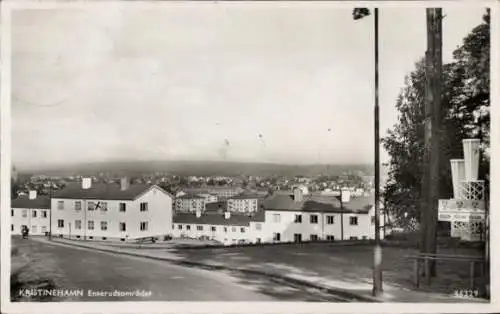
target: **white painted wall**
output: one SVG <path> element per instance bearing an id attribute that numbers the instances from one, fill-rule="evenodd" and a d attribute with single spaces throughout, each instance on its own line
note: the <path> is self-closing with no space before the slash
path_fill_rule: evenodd
<path id="1" fill-rule="evenodd" d="M 59 235 L 75 237 L 80 236 L 82 239 L 86 234 L 88 240 L 90 236 L 97 240 L 102 240 L 102 237 L 110 238 L 119 238 L 132 239 L 141 237 L 166 235 L 171 234 L 172 218 L 172 201 L 171 196 L 154 186 L 141 196 L 133 201 L 107 200 L 107 212 L 100 209 L 93 211 L 86 210 L 89 202 L 97 202 L 103 200 L 82 200 L 53 198 L 51 201 L 51 206 L 53 214 L 52 221 L 52 231 L 55 236 Z M 148 203 L 148 211 L 140 212 L 140 202 Z M 140 231 L 140 222 L 147 222 L 148 226 L 148 230 Z M 75 210 L 75 201 L 82 201 L 82 210 Z M 120 203 L 126 203 L 126 212 L 120 212 Z M 107 222 L 107 230 L 101 230 L 101 221 Z M 64 209 L 58 209 L 58 201 L 64 201 Z M 58 227 L 58 219 L 64 220 L 64 228 Z M 120 231 L 120 222 L 125 223 L 126 231 Z M 94 221 L 94 230 L 89 229 L 89 221 Z M 81 229 L 76 228 L 77 220 L 81 221 Z"/>
<path id="2" fill-rule="evenodd" d="M 50 209 L 20 208 L 13 208 L 11 211 L 11 234 L 20 235 L 22 226 L 25 225 L 29 228 L 29 235 L 43 235 L 49 231 L 50 221 Z M 42 217 L 44 212 L 46 213 L 46 218 Z M 35 212 L 36 213 L 36 217 L 32 214 Z"/>

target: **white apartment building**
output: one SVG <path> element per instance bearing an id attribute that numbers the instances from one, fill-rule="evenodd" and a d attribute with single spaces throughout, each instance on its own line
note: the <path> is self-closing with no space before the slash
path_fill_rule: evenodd
<path id="1" fill-rule="evenodd" d="M 351 198 L 344 192 L 342 202 L 335 198 L 317 197 L 319 196 L 304 197 L 300 189 L 295 189 L 293 195 L 281 194 L 274 195 L 264 201 L 265 218 L 263 242 L 294 242 L 328 240 L 334 241 L 339 240 L 351 240 L 374 239 L 375 235 L 374 220 L 373 198 L 369 197 Z"/>
<path id="2" fill-rule="evenodd" d="M 173 236 L 183 238 L 204 238 L 217 241 L 227 245 L 231 244 L 252 243 L 261 242 L 264 219 L 264 214 L 250 216 L 237 213 L 232 213 L 228 211 L 222 212 L 211 212 L 203 213 L 199 211 L 195 213 L 175 213 L 173 220 Z"/>
<path id="3" fill-rule="evenodd" d="M 175 204 L 174 208 L 176 211 L 183 212 L 195 212 L 199 210 L 203 212 L 205 211 L 206 207 L 205 197 L 197 195 L 189 194 L 185 194 L 180 196 L 175 199 Z"/>
<path id="4" fill-rule="evenodd" d="M 134 184 L 130 185 L 128 180 L 122 179 L 120 184 L 93 184 L 90 178 L 83 178 L 81 184 L 71 184 L 56 193 L 51 200 L 52 222 L 52 235 L 76 239 L 97 240 L 118 240 L 123 241 L 152 236 L 162 236 L 171 234 L 172 218 L 172 195 L 155 185 Z"/>
<path id="5" fill-rule="evenodd" d="M 38 196 L 36 191 L 29 191 L 28 195 L 21 195 L 11 201 L 11 234 L 20 235 L 23 227 L 29 227 L 29 235 L 44 235 L 50 231 L 50 200 L 48 196 Z"/>
<path id="6" fill-rule="evenodd" d="M 257 212 L 259 208 L 261 197 L 257 195 L 245 195 L 244 194 L 240 195 L 234 196 L 227 199 L 227 210 L 233 212 L 246 213 L 250 213 Z"/>
<path id="7" fill-rule="evenodd" d="M 194 194 L 198 195 L 203 194 L 212 194 L 217 196 L 219 201 L 222 199 L 228 198 L 237 195 L 241 194 L 245 190 L 238 186 L 208 186 L 210 187 L 194 188 L 186 188 L 181 191 L 187 194 Z"/>

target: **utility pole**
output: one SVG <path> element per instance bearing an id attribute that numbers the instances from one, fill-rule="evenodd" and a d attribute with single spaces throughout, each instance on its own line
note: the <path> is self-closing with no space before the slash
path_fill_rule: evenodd
<path id="1" fill-rule="evenodd" d="M 374 197 L 375 217 L 375 239 L 374 258 L 373 281 L 373 288 L 372 295 L 377 296 L 383 292 L 382 283 L 382 253 L 380 237 L 380 147 L 379 124 L 379 37 L 378 8 L 374 8 L 374 50 L 375 68 L 374 72 L 375 84 L 374 125 L 374 139 L 375 159 L 374 163 L 375 173 L 375 193 Z"/>
<path id="2" fill-rule="evenodd" d="M 374 150 L 375 156 L 374 160 L 375 176 L 375 193 L 374 197 L 375 221 L 375 237 L 373 275 L 373 286 L 372 295 L 377 296 L 383 292 L 382 285 L 382 252 L 380 240 L 380 148 L 379 125 L 379 43 L 379 27 L 378 23 L 379 15 L 378 8 L 374 8 L 374 54 L 375 68 L 374 70 L 375 86 L 374 101 L 375 99 L 374 110 Z M 370 15 L 370 10 L 366 8 L 355 8 L 353 11 L 353 16 L 354 20 L 358 20 Z"/>
<path id="3" fill-rule="evenodd" d="M 442 9 L 438 8 L 426 8 L 427 24 L 427 46 L 425 68 L 426 81 L 425 96 L 425 143 L 421 203 L 421 252 L 426 253 L 435 254 L 437 250 L 437 212 L 439 193 L 439 181 L 440 127 L 442 88 Z M 428 282 L 432 276 L 436 275 L 436 266 L 434 261 L 430 261 L 429 268 L 424 271 Z"/>

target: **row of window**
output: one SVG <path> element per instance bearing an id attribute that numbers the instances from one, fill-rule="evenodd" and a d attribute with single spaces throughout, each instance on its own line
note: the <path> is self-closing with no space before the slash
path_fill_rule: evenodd
<path id="1" fill-rule="evenodd" d="M 108 222 L 106 221 L 101 221 L 100 224 L 100 228 L 103 232 L 108 230 Z M 140 222 L 139 229 L 140 227 L 140 231 L 147 231 L 148 229 L 148 222 Z M 94 230 L 95 226 L 95 222 L 93 220 L 89 220 L 88 222 L 87 220 L 87 229 L 90 230 Z M 74 227 L 77 231 L 78 230 L 82 229 L 82 221 L 80 220 L 75 220 Z M 119 231 L 123 232 L 126 231 L 126 223 L 120 221 L 119 226 Z M 58 219 L 58 228 L 64 228 L 66 222 L 62 219 Z"/>
<path id="2" fill-rule="evenodd" d="M 87 210 L 92 211 L 96 210 L 107 211 L 108 209 L 108 203 L 106 202 L 99 202 L 91 201 L 87 202 Z M 75 201 L 74 204 L 74 208 L 77 212 L 78 211 L 82 209 L 82 201 Z M 148 210 L 148 203 L 146 202 L 141 202 L 140 205 L 140 211 L 143 212 Z M 126 212 L 126 203 L 121 202 L 120 204 L 119 202 L 119 211 L 122 212 Z M 58 201 L 57 209 L 62 210 L 64 209 L 64 201 Z"/>
<path id="3" fill-rule="evenodd" d="M 177 229 L 182 231 L 185 226 L 185 230 L 191 230 L 191 225 L 187 225 L 183 226 L 182 224 L 178 224 Z M 204 226 L 202 225 L 197 225 L 196 228 L 197 231 L 202 231 L 204 230 Z M 217 228 L 216 226 L 210 226 L 210 231 L 214 232 L 218 229 Z M 232 226 L 231 229 L 232 232 L 237 232 L 237 227 Z M 221 228 L 223 228 L 223 232 L 227 233 L 229 229 L 225 226 Z M 245 233 L 246 232 L 244 227 L 240 227 L 240 231 L 241 233 Z M 257 225 L 259 225 L 258 230 L 260 230 L 260 224 Z"/>
<path id="4" fill-rule="evenodd" d="M 312 224 L 318 224 L 318 215 L 312 214 L 309 217 L 309 222 Z M 354 216 L 350 216 L 349 219 L 349 224 L 352 225 L 358 225 L 358 217 Z M 335 220 L 335 216 L 331 215 L 327 215 L 327 224 L 332 225 L 330 224 L 334 224 Z M 273 222 L 278 223 L 282 222 L 281 221 L 281 215 L 279 214 L 273 214 Z M 295 223 L 302 223 L 302 214 L 295 214 L 294 224 Z"/>
<path id="5" fill-rule="evenodd" d="M 43 210 L 42 212 L 41 210 L 41 218 L 47 218 L 48 216 L 48 212 L 47 210 Z M 25 218 L 28 216 L 28 210 L 26 209 L 25 208 L 22 212 L 22 217 Z M 32 216 L 33 218 L 37 218 L 37 210 L 32 210 Z M 15 212 L 12 208 L 11 210 L 11 216 L 14 217 L 15 213 Z"/>
<path id="6" fill-rule="evenodd" d="M 32 225 L 30 231 L 32 233 L 37 233 L 38 231 L 38 227 L 36 225 Z M 47 232 L 47 227 L 45 226 L 41 226 L 41 232 L 43 233 Z M 12 223 L 11 225 L 11 231 L 14 231 L 15 229 L 14 225 Z M 26 225 L 22 225 L 21 227 L 20 225 L 20 231 L 22 231 L 24 227 L 28 227 Z"/>
<path id="7" fill-rule="evenodd" d="M 295 233 L 294 236 L 294 242 L 301 242 L 303 241 L 302 236 L 303 235 L 299 233 Z M 281 234 L 279 233 L 273 233 L 273 241 L 277 242 L 281 241 Z M 319 236 L 316 234 L 310 234 L 309 240 L 312 241 L 316 241 L 320 240 Z M 332 235 L 326 235 L 326 240 L 329 241 L 334 241 L 335 237 Z M 358 237 L 350 236 L 352 237 L 349 237 L 350 240 L 358 240 Z M 364 240 L 368 238 L 366 235 L 362 237 Z"/>

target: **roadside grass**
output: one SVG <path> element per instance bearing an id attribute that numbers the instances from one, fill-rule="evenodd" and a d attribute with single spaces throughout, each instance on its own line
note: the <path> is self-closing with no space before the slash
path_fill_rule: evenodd
<path id="1" fill-rule="evenodd" d="M 179 249 L 174 252 L 188 260 L 214 263 L 236 267 L 249 267 L 253 269 L 270 270 L 288 274 L 316 278 L 320 281 L 335 281 L 355 287 L 356 283 L 372 283 L 373 247 L 369 245 L 352 245 L 346 246 L 323 243 L 319 244 L 301 244 L 277 246 L 212 248 L 184 250 Z M 404 257 L 418 253 L 415 247 L 399 247 L 384 246 L 383 251 L 383 281 L 388 284 L 397 288 L 414 289 L 413 278 L 413 261 Z M 437 265 L 438 269 L 438 276 L 432 280 L 431 285 L 422 285 L 418 290 L 452 295 L 458 290 L 469 290 L 469 264 L 455 261 L 439 261 Z M 482 252 L 478 248 L 457 246 L 441 247 L 438 252 L 444 254 L 451 254 L 477 256 L 481 256 Z M 487 278 L 478 276 L 475 281 L 481 295 L 487 282 Z"/>
<path id="2" fill-rule="evenodd" d="M 36 249 L 36 244 L 31 243 L 29 240 L 24 241 L 13 237 L 12 242 L 11 257 L 10 294 L 12 302 L 55 301 L 60 301 L 56 298 L 51 296 L 36 295 L 30 296 L 21 293 L 27 289 L 44 289 L 49 290 L 56 289 L 59 285 L 56 283 L 61 276 L 57 271 L 57 267 L 52 257 L 46 254 L 39 253 Z"/>

